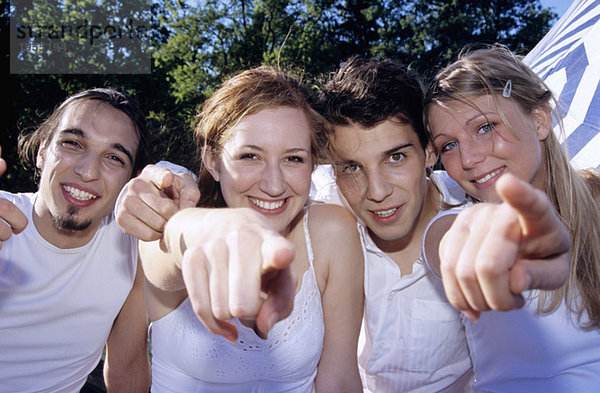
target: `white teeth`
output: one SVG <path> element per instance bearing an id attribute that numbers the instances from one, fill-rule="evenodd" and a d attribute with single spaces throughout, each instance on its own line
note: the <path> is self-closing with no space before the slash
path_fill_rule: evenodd
<path id="1" fill-rule="evenodd" d="M 393 208 L 388 210 L 382 211 L 374 211 L 373 213 L 379 217 L 386 218 L 394 214 L 397 210 L 397 208 Z"/>
<path id="2" fill-rule="evenodd" d="M 85 201 L 90 200 L 96 198 L 93 194 L 83 191 L 73 187 L 67 186 L 62 187 L 74 198 L 78 200 Z"/>
<path id="3" fill-rule="evenodd" d="M 501 170 L 497 170 L 487 175 L 480 179 L 474 181 L 475 183 L 480 184 L 485 182 L 489 180 L 493 177 L 497 175 L 500 171 Z"/>
<path id="4" fill-rule="evenodd" d="M 285 202 L 285 200 L 283 200 L 275 202 L 269 202 L 258 199 L 253 198 L 249 198 L 249 199 L 252 203 L 260 208 L 267 210 L 274 210 L 279 208 L 283 206 Z"/>

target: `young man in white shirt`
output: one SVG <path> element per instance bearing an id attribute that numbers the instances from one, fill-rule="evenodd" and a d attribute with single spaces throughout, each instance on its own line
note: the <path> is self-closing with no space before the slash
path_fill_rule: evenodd
<path id="1" fill-rule="evenodd" d="M 136 238 L 123 234 L 116 223 L 113 211 L 115 201 L 122 187 L 145 162 L 145 148 L 148 138 L 143 114 L 128 97 L 112 89 L 91 89 L 74 95 L 65 100 L 37 130 L 20 141 L 21 156 L 35 163 L 40 172 L 39 189 L 34 193 L 11 193 L 0 190 L 0 246 L 0 379 L 3 390 L 14 392 L 79 392 L 106 349 L 104 368 L 105 383 L 109 392 L 149 392 L 149 369 L 146 340 L 147 318 L 144 301 L 143 274 L 137 263 Z"/>
<path id="2" fill-rule="evenodd" d="M 364 340 L 358 354 L 365 388 L 373 392 L 415 392 L 466 391 L 471 377 L 471 364 L 459 312 L 446 299 L 441 280 L 428 268 L 422 254 L 423 235 L 428 224 L 441 208 L 462 205 L 466 194 L 444 175 L 430 171 L 438 158 L 430 143 L 422 121 L 424 90 L 419 78 L 402 65 L 391 60 L 381 60 L 353 57 L 347 61 L 320 90 L 318 107 L 332 125 L 331 144 L 333 152 L 335 179 L 343 200 L 358 218 L 365 262 L 365 314 L 363 322 Z"/>

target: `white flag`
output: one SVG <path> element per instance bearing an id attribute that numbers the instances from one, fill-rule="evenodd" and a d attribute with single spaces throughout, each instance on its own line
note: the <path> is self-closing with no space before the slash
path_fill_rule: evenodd
<path id="1" fill-rule="evenodd" d="M 564 123 L 565 134 L 561 135 L 557 125 L 555 131 L 565 145 L 573 164 L 576 168 L 600 167 L 600 0 L 575 0 L 566 12 L 547 34 L 525 58 L 525 62 L 543 79 L 558 99 Z"/>

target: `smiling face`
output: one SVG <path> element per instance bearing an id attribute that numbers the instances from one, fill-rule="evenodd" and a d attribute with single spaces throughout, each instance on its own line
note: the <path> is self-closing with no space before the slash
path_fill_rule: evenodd
<path id="1" fill-rule="evenodd" d="M 416 227 L 419 219 L 427 190 L 426 167 L 433 165 L 437 159 L 431 149 L 424 151 L 412 126 L 395 120 L 387 120 L 369 129 L 356 124 L 344 126 L 335 126 L 333 145 L 340 162 L 336 164 L 337 183 L 346 200 L 353 211 L 369 229 L 374 240 L 380 247 L 385 243 L 400 241 Z"/>
<path id="2" fill-rule="evenodd" d="M 204 162 L 214 179 L 219 182 L 224 199 L 228 207 L 249 207 L 265 215 L 278 231 L 283 232 L 301 211 L 308 198 L 313 167 L 311 152 L 311 132 L 304 113 L 301 109 L 286 107 L 275 107 L 262 110 L 257 113 L 243 117 L 230 131 L 228 140 L 224 143 L 222 151 L 218 156 L 209 150 L 205 150 L 203 157 Z"/>
<path id="3" fill-rule="evenodd" d="M 440 154 L 444 167 L 448 173 L 467 193 L 480 200 L 490 202 L 500 201 L 493 185 L 503 173 L 511 173 L 541 189 L 544 187 L 544 176 L 542 167 L 543 157 L 541 141 L 545 139 L 550 131 L 551 121 L 550 112 L 541 108 L 534 108 L 531 114 L 526 114 L 512 101 L 500 97 L 500 106 L 508 125 L 504 122 L 492 97 L 485 94 L 472 100 L 473 106 L 457 101 L 450 101 L 443 107 L 435 103 L 428 109 L 428 120 L 435 148 Z"/>
<path id="4" fill-rule="evenodd" d="M 94 234 L 102 219 L 111 213 L 120 190 L 130 178 L 138 143 L 138 136 L 131 120 L 122 112 L 107 105 L 91 100 L 85 100 L 71 105 L 61 117 L 56 131 L 49 141 L 44 142 L 38 153 L 37 165 L 41 170 L 39 189 L 39 195 L 35 202 L 34 222 L 41 235 L 53 244 L 66 240 L 71 239 L 78 245 L 85 244 Z"/>

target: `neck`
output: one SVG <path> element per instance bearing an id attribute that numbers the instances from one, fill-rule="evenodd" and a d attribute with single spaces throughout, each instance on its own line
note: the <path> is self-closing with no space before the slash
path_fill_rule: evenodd
<path id="1" fill-rule="evenodd" d="M 55 224 L 51 213 L 38 196 L 35 201 L 32 216 L 35 228 L 42 238 L 51 244 L 62 249 L 67 249 L 81 247 L 88 243 L 94 236 L 98 228 L 99 224 L 92 224 L 87 228 L 83 230 L 71 230 L 58 228 Z"/>
<path id="2" fill-rule="evenodd" d="M 413 226 L 409 232 L 401 238 L 387 241 L 372 236 L 377 246 L 391 258 L 400 267 L 402 274 L 410 274 L 414 262 L 418 257 L 422 247 L 422 239 L 426 228 L 429 223 L 438 212 L 440 208 L 440 193 L 430 179 L 426 179 L 426 190 L 420 211 L 416 218 Z"/>

